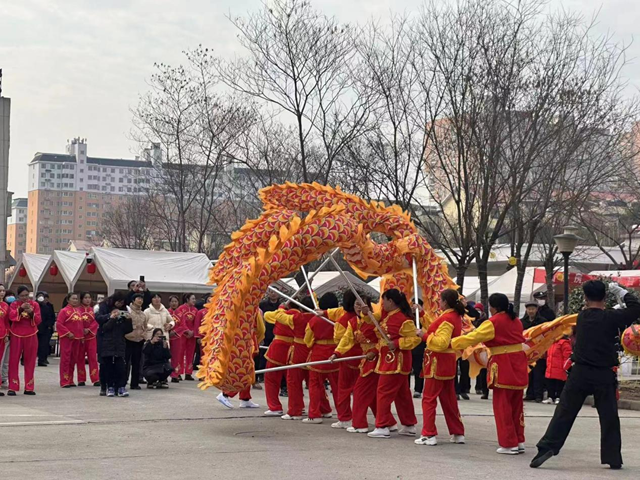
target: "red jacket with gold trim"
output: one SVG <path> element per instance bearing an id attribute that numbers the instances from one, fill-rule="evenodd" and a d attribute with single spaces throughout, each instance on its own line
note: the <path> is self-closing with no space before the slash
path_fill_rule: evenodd
<path id="1" fill-rule="evenodd" d="M 80 340 L 84 338 L 84 323 L 82 317 L 82 307 L 73 307 L 72 305 L 68 305 L 58 313 L 56 323 L 56 328 L 59 338 L 67 337 L 72 333 L 76 340 Z"/>
<path id="2" fill-rule="evenodd" d="M 17 300 L 10 304 L 9 313 L 9 328 L 12 336 L 21 337 L 29 337 L 37 334 L 38 330 L 38 326 L 41 322 L 41 318 L 40 307 L 38 303 L 32 300 L 28 300 L 24 302 Z M 28 313 L 22 310 L 21 306 L 25 303 L 29 303 L 32 308 L 32 313 Z"/>
<path id="3" fill-rule="evenodd" d="M 376 330 L 379 340 L 378 346 L 379 356 L 375 372 L 381 374 L 399 374 L 409 375 L 412 369 L 412 359 L 411 350 L 419 344 L 421 340 L 416 334 L 416 329 L 414 320 L 403 314 L 399 309 L 389 312 L 383 312 L 379 323 L 389 339 L 393 342 L 396 349 L 392 351 Z"/>
<path id="4" fill-rule="evenodd" d="M 462 330 L 462 319 L 460 315 L 453 310 L 447 310 L 430 325 L 423 336 L 423 340 L 428 344 L 425 350 L 423 368 L 422 374 L 424 378 L 433 378 L 439 380 L 449 380 L 455 378 L 457 370 L 457 357 L 455 351 L 451 349 L 451 339 L 460 335 Z"/>

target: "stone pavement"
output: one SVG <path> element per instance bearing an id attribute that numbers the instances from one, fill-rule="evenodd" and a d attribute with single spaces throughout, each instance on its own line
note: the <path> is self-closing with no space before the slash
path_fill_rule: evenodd
<path id="1" fill-rule="evenodd" d="M 467 432 L 467 445 L 449 445 L 443 416 L 438 417 L 441 444 L 436 447 L 416 446 L 410 438 L 395 436 L 388 440 L 375 439 L 330 428 L 330 420 L 319 426 L 261 416 L 266 409 L 263 391 L 253 391 L 254 401 L 263 405 L 259 410 L 225 409 L 215 399 L 218 390 L 199 391 L 194 382 L 183 382 L 166 390 L 134 390 L 129 398 L 98 397 L 98 388 L 92 386 L 64 389 L 57 387 L 58 367 L 56 358 L 49 367 L 36 369 L 36 397 L 0 397 L 0 478 L 51 479 L 136 479 L 140 478 L 187 479 L 203 478 L 230 479 L 412 479 L 435 477 L 439 479 L 569 479 L 640 478 L 640 460 L 635 447 L 640 444 L 640 412 L 622 410 L 624 470 L 615 472 L 601 466 L 599 460 L 599 427 L 596 412 L 590 407 L 584 408 L 562 453 L 537 471 L 527 467 L 534 454 L 534 445 L 545 430 L 553 411 L 553 406 L 526 403 L 527 453 L 516 457 L 497 455 L 491 402 L 482 400 L 476 395 L 460 403 Z M 416 400 L 416 412 L 421 422 L 420 402 Z"/>

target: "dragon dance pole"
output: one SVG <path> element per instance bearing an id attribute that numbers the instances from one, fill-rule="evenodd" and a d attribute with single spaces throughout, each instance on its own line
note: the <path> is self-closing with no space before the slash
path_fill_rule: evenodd
<path id="1" fill-rule="evenodd" d="M 414 296 L 414 303 L 416 306 L 419 305 L 418 289 L 417 270 L 417 263 L 415 257 L 413 257 L 412 267 L 413 271 Z M 415 317 L 416 324 L 416 328 L 421 329 L 420 320 L 420 309 L 417 307 L 415 312 L 416 318 Z"/>
<path id="2" fill-rule="evenodd" d="M 318 273 L 328 264 L 330 260 L 333 256 L 339 249 L 340 248 L 336 248 L 329 254 L 330 256 L 326 259 L 323 262 L 314 273 L 313 271 L 309 277 L 309 281 L 312 281 L 316 275 Z M 305 284 L 304 286 L 299 287 L 297 291 L 291 296 L 295 298 L 305 287 Z"/>
<path id="3" fill-rule="evenodd" d="M 289 301 L 308 312 L 319 317 L 332 325 L 335 325 L 335 323 L 329 319 L 323 316 L 319 315 L 314 310 L 310 309 L 301 303 L 286 295 L 275 288 L 271 286 L 267 287 L 273 291 L 277 293 L 282 297 Z"/>
<path id="4" fill-rule="evenodd" d="M 311 286 L 310 280 L 304 267 L 305 266 L 301 266 L 301 271 L 305 280 L 306 285 L 309 292 L 314 305 L 315 309 L 319 309 L 319 306 L 315 297 L 313 290 Z"/>
<path id="5" fill-rule="evenodd" d="M 331 363 L 335 363 L 352 360 L 358 360 L 366 358 L 366 355 L 361 355 L 361 356 L 338 358 L 340 359 L 330 360 L 316 361 L 304 363 L 296 364 L 281 366 L 265 369 L 255 371 L 255 374 L 263 374 L 261 373 L 280 371 L 297 368 L 327 364 Z"/>
<path id="6" fill-rule="evenodd" d="M 356 298 L 363 306 L 366 305 L 356 290 L 354 286 L 351 281 L 332 256 L 330 259 L 334 266 L 341 274 L 347 283 L 349 287 L 354 294 Z M 382 328 L 371 312 L 369 312 L 368 317 L 373 323 L 376 327 L 380 334 L 387 344 L 391 344 L 392 343 L 386 333 Z"/>

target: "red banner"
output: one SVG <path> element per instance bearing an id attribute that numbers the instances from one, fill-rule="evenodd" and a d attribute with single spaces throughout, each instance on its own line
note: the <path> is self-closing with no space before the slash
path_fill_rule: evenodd
<path id="1" fill-rule="evenodd" d="M 640 275 L 636 276 L 629 276 L 619 277 L 614 275 L 612 271 L 612 276 L 607 278 L 611 278 L 611 280 L 616 282 L 623 287 L 636 288 L 640 288 Z M 569 285 L 572 287 L 579 286 L 586 281 L 601 278 L 600 276 L 595 276 L 586 274 L 571 272 L 569 275 Z M 544 268 L 536 268 L 534 272 L 534 284 L 542 284 L 546 283 L 546 273 Z M 564 272 L 560 271 L 555 273 L 553 279 L 554 285 L 560 285 L 564 283 Z"/>

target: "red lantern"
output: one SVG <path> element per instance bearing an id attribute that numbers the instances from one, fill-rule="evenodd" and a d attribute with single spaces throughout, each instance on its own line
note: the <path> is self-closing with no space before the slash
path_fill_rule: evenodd
<path id="1" fill-rule="evenodd" d="M 20 277 L 25 277 L 27 276 L 27 272 L 25 267 L 23 266 L 21 266 L 18 273 Z"/>
<path id="2" fill-rule="evenodd" d="M 87 273 L 92 275 L 95 274 L 96 270 L 96 266 L 94 263 L 91 263 L 87 264 Z"/>
<path id="3" fill-rule="evenodd" d="M 58 275 L 59 270 L 57 266 L 58 265 L 52 264 L 50 267 L 49 271 L 50 275 L 55 277 L 56 276 Z"/>

